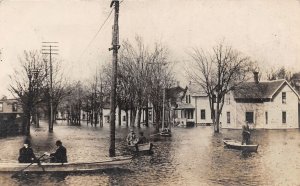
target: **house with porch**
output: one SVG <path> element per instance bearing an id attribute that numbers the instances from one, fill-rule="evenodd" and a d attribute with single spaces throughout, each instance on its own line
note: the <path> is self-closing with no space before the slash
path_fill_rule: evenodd
<path id="1" fill-rule="evenodd" d="M 178 86 L 170 88 L 167 91 L 167 99 L 169 103 L 170 107 L 171 117 L 174 121 L 172 122 L 174 126 L 194 126 L 195 122 L 194 112 L 195 108 L 195 107 L 192 103 L 191 105 L 192 99 L 191 95 L 188 88 L 189 87 L 183 88 L 178 85 Z"/>
<path id="2" fill-rule="evenodd" d="M 222 124 L 222 128 L 227 128 L 240 129 L 242 125 L 246 121 L 250 122 L 250 127 L 256 128 L 275 129 L 280 129 L 299 128 L 298 103 L 299 99 L 299 95 L 285 79 L 278 80 L 261 82 L 258 81 L 258 74 L 255 73 L 254 82 L 245 82 L 240 85 L 234 90 L 225 95 L 225 101 L 221 118 Z"/>
<path id="3" fill-rule="evenodd" d="M 194 108 L 194 116 L 195 124 L 200 125 L 213 125 L 212 114 L 210 106 L 209 98 L 207 94 L 200 86 L 193 83 L 189 83 L 191 84 L 188 87 L 187 96 L 185 97 L 190 97 L 191 101 L 190 102 L 191 104 Z"/>
<path id="4" fill-rule="evenodd" d="M 17 99 L 8 99 L 5 97 L 0 100 L 0 136 L 4 136 L 12 134 L 18 134 L 22 133 L 23 126 L 23 122 L 22 118 L 23 114 L 22 108 Z"/>

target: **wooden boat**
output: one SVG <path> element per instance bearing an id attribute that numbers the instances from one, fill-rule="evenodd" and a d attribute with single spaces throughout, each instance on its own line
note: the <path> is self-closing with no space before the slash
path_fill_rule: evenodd
<path id="1" fill-rule="evenodd" d="M 224 139 L 223 141 L 226 147 L 233 149 L 242 150 L 248 152 L 257 152 L 258 146 L 260 145 L 256 144 L 250 144 L 246 145 L 246 144 L 241 145 L 243 144 L 239 141 L 234 140 L 230 139 Z"/>
<path id="2" fill-rule="evenodd" d="M 134 145 L 129 145 L 129 147 L 132 151 L 137 152 L 151 152 L 152 150 L 153 144 L 151 143 L 146 143 L 142 144 Z"/>
<path id="3" fill-rule="evenodd" d="M 171 137 L 172 136 L 171 132 L 172 131 L 166 128 L 164 129 L 160 132 L 160 134 L 161 136 L 166 137 Z"/>
<path id="4" fill-rule="evenodd" d="M 132 159 L 132 157 L 114 157 L 110 158 L 108 157 L 102 161 L 96 162 L 89 162 L 57 163 L 41 163 L 41 166 L 36 163 L 30 165 L 30 163 L 0 163 L 0 172 L 17 172 L 25 168 L 24 172 L 85 172 L 101 170 L 109 168 L 117 168 L 121 166 L 122 165 L 130 163 Z M 25 167 L 30 166 L 27 168 Z"/>

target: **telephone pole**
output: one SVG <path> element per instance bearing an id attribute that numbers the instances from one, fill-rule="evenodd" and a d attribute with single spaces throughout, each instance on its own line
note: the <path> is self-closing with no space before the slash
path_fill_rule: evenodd
<path id="1" fill-rule="evenodd" d="M 115 120 L 116 92 L 117 72 L 118 51 L 119 47 L 120 49 L 119 42 L 119 31 L 118 27 L 119 7 L 119 0 L 112 0 L 110 7 L 114 6 L 115 13 L 114 16 L 113 34 L 112 39 L 112 47 L 108 50 L 113 50 L 112 71 L 111 93 L 110 106 L 110 139 L 109 156 L 113 158 L 116 154 L 115 153 Z"/>
<path id="2" fill-rule="evenodd" d="M 42 54 L 49 55 L 49 67 L 50 73 L 49 71 L 50 79 L 50 99 L 50 113 L 49 128 L 49 132 L 53 132 L 53 81 L 52 77 L 53 73 L 52 60 L 52 55 L 57 55 L 58 53 L 58 45 L 57 47 L 58 42 L 42 42 Z M 48 71 L 48 69 L 45 70 Z M 48 73 L 47 71 L 46 74 Z"/>

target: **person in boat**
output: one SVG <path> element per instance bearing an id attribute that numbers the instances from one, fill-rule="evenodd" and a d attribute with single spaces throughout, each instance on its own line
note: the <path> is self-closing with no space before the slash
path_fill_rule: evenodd
<path id="1" fill-rule="evenodd" d="M 171 132 L 169 128 L 165 128 L 161 131 L 164 133 L 170 133 Z"/>
<path id="2" fill-rule="evenodd" d="M 145 137 L 143 132 L 138 133 L 140 134 L 140 135 L 136 144 L 143 144 L 148 142 L 147 138 Z"/>
<path id="3" fill-rule="evenodd" d="M 248 121 L 245 121 L 245 123 L 242 127 L 242 146 L 245 142 L 246 145 L 249 144 L 250 138 L 250 130 L 249 126 Z"/>
<path id="4" fill-rule="evenodd" d="M 18 159 L 19 163 L 33 163 L 38 162 L 38 160 L 35 155 L 31 147 L 30 141 L 27 138 L 24 142 L 24 143 L 23 147 L 19 150 L 19 155 Z"/>
<path id="5" fill-rule="evenodd" d="M 56 146 L 58 147 L 55 153 L 51 153 L 50 156 L 51 159 L 50 160 L 51 163 L 67 163 L 67 151 L 65 147 L 63 146 L 61 141 L 59 140 L 56 141 Z"/>
<path id="6" fill-rule="evenodd" d="M 135 133 L 133 129 L 131 129 L 129 134 L 127 136 L 126 141 L 127 139 L 127 144 L 130 145 L 135 145 L 137 141 L 137 138 Z"/>

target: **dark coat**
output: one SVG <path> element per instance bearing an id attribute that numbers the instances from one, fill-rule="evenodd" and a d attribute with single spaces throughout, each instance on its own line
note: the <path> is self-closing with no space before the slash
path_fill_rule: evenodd
<path id="1" fill-rule="evenodd" d="M 61 146 L 59 146 L 55 153 L 50 154 L 51 158 L 52 156 L 51 162 L 56 163 L 67 163 L 67 151 L 65 147 Z"/>
<path id="2" fill-rule="evenodd" d="M 37 161 L 37 159 L 33 152 L 32 148 L 28 147 L 29 148 L 22 147 L 19 151 L 19 157 L 18 159 L 19 163 L 32 163 Z"/>

